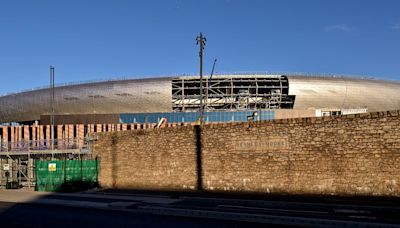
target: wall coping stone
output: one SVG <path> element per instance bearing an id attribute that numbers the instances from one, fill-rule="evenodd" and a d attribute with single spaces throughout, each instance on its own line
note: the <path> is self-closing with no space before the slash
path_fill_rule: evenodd
<path id="1" fill-rule="evenodd" d="M 337 121 L 349 120 L 356 119 L 372 119 L 388 117 L 395 117 L 400 116 L 400 110 L 387 110 L 389 111 L 372 112 L 368 113 L 354 114 L 334 116 L 312 117 L 305 117 L 282 119 L 264 120 L 260 121 L 248 122 L 234 122 L 216 123 L 212 123 L 201 126 L 206 129 L 210 128 L 231 127 L 242 126 L 248 128 L 251 126 L 262 126 L 266 124 L 270 125 L 279 124 L 301 123 L 316 124 L 324 122 Z M 159 128 L 155 128 L 137 129 L 133 131 L 126 131 L 104 132 L 98 132 L 93 134 L 100 136 L 104 134 L 119 134 L 129 132 L 136 132 L 141 134 L 153 131 L 161 132 L 166 131 L 173 131 L 187 129 L 194 129 L 196 125 L 177 125 L 173 127 Z"/>

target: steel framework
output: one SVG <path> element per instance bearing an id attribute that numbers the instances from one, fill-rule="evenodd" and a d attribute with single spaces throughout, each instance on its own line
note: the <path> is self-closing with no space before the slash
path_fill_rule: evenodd
<path id="1" fill-rule="evenodd" d="M 289 83 L 287 77 L 283 75 L 268 75 L 264 76 L 256 75 L 248 76 L 220 76 L 204 80 L 202 86 L 206 91 L 206 95 L 203 99 L 202 103 L 204 104 L 205 110 L 240 110 L 263 109 L 274 109 L 293 108 L 295 97 L 294 95 L 288 95 L 289 87 Z M 174 111 L 194 111 L 199 110 L 201 102 L 200 90 L 201 86 L 199 79 L 194 77 L 183 77 L 172 79 L 172 106 Z"/>

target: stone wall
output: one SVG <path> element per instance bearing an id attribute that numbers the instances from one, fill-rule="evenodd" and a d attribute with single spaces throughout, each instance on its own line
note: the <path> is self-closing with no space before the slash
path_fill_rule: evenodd
<path id="1" fill-rule="evenodd" d="M 195 134 L 191 127 L 175 127 L 173 128 L 151 129 L 144 129 L 132 131 L 126 131 L 110 133 L 98 133 L 98 139 L 94 146 L 94 153 L 99 156 L 101 161 L 99 178 L 100 184 L 104 187 L 140 189 L 167 190 L 195 189 L 197 181 L 196 168 L 196 151 Z"/>
<path id="2" fill-rule="evenodd" d="M 99 133 L 93 152 L 101 157 L 101 166 L 100 185 L 107 187 L 146 189 L 187 190 L 200 188 L 207 191 L 230 192 L 308 194 L 365 195 L 393 195 L 400 196 L 400 117 L 399 111 L 384 112 L 333 117 L 288 119 L 250 123 L 230 123 L 207 125 L 201 128 L 192 126 L 160 129 L 151 129 L 123 132 Z M 196 182 L 201 180 L 201 186 Z"/>

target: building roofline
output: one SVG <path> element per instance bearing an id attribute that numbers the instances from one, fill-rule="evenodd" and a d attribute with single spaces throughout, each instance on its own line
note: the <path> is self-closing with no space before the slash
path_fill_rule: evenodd
<path id="1" fill-rule="evenodd" d="M 257 71 L 240 71 L 236 72 L 221 72 L 214 75 L 214 77 L 223 76 L 241 76 L 239 75 L 248 76 L 277 76 L 282 75 L 290 77 L 296 77 L 319 78 L 328 78 L 332 79 L 334 78 L 362 80 L 368 80 L 389 82 L 400 83 L 400 80 L 391 80 L 373 76 L 363 75 L 340 74 L 328 73 L 317 73 L 295 72 L 279 72 Z M 56 88 L 81 85 L 96 84 L 111 82 L 126 81 L 155 80 L 160 79 L 158 80 L 164 79 L 162 80 L 177 78 L 194 77 L 199 75 L 195 73 L 190 73 L 188 74 L 181 74 L 159 75 L 132 76 L 125 76 L 106 79 L 102 79 L 86 80 L 61 83 L 55 85 Z M 0 94 L 0 98 L 17 94 L 36 91 L 45 90 L 51 87 L 47 85 L 45 86 L 40 86 L 22 90 L 14 92 L 10 92 L 2 94 Z M 205 74 L 206 77 L 209 74 Z"/>

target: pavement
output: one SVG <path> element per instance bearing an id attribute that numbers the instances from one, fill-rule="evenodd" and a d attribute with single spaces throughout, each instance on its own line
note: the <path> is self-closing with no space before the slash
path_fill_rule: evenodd
<path id="1" fill-rule="evenodd" d="M 193 196 L 189 195 L 140 193 L 124 193 L 105 191 L 98 191 L 75 193 L 58 193 L 38 192 L 23 190 L 0 190 L 0 222 L 14 213 L 16 217 L 21 210 L 25 213 L 23 217 L 29 214 L 33 217 L 48 216 L 58 210 L 68 214 L 74 214 L 78 210 L 90 211 L 93 215 L 98 213 L 101 218 L 113 219 L 117 218 L 121 219 L 115 227 L 125 224 L 145 225 L 144 223 L 136 224 L 129 215 L 139 218 L 144 217 L 148 218 L 150 227 L 162 225 L 156 221 L 161 218 L 167 221 L 168 225 L 174 226 L 187 225 L 194 226 L 200 224 L 211 227 L 215 226 L 219 227 L 227 225 L 240 227 L 249 225 L 253 226 L 262 225 L 316 227 L 344 227 L 348 226 L 369 227 L 400 227 L 400 207 L 396 204 L 369 204 L 335 203 L 299 201 L 269 200 L 234 198 L 212 197 L 197 195 Z M 86 218 L 86 214 L 76 214 L 76 220 L 84 223 L 97 224 L 99 221 L 92 221 L 90 217 Z M 57 219 L 58 214 L 52 215 Z M 29 208 L 33 211 L 26 212 Z M 27 225 L 19 223 L 19 226 Z M 123 218 L 119 218 L 123 214 Z"/>

